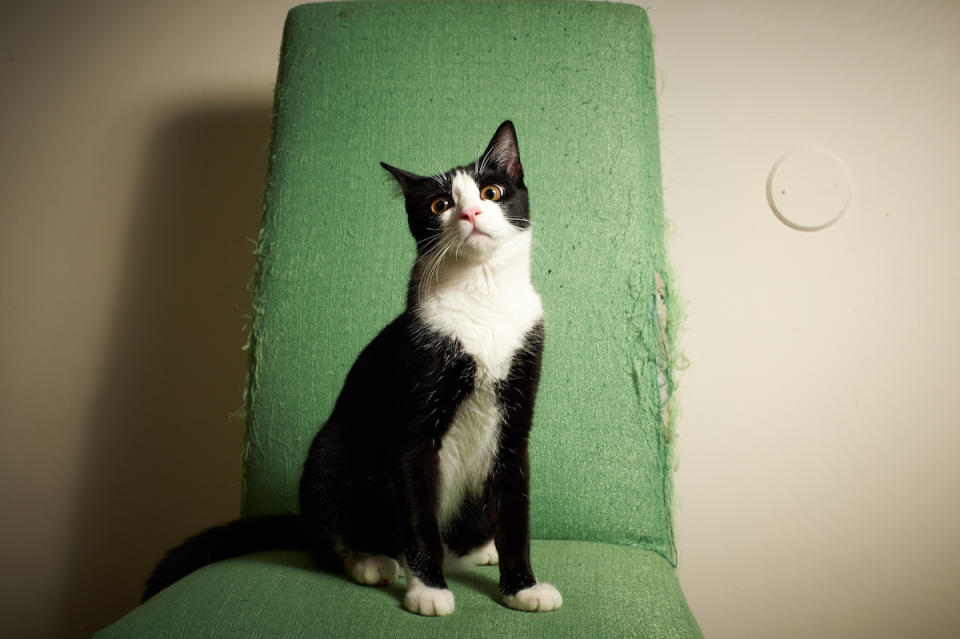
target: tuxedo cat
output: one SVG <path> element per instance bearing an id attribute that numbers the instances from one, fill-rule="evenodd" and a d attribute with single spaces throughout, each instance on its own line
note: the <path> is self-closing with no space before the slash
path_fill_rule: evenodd
<path id="1" fill-rule="evenodd" d="M 248 552 L 279 547 L 308 549 L 318 564 L 343 570 L 358 583 L 371 586 L 389 585 L 403 573 L 407 588 L 403 605 L 412 612 L 428 616 L 450 614 L 455 607 L 443 573 L 458 565 L 499 564 L 501 593 L 506 606 L 526 611 L 549 611 L 562 606 L 562 596 L 551 584 L 536 582 L 529 560 L 529 488 L 528 441 L 540 371 L 544 333 L 541 301 L 531 281 L 531 227 L 528 198 L 514 125 L 504 121 L 477 162 L 426 178 L 382 163 L 400 189 L 417 252 L 408 287 L 406 309 L 365 347 L 351 368 L 331 414 L 314 439 L 305 462 L 300 485 L 300 516 L 279 516 L 242 520 L 204 532 L 168 553 L 148 581 L 145 599 L 204 563 Z"/>

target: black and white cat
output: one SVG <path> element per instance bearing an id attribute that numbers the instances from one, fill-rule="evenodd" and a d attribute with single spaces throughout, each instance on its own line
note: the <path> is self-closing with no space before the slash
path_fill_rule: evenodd
<path id="1" fill-rule="evenodd" d="M 185 574 L 213 560 L 277 546 L 309 549 L 318 563 L 344 569 L 358 583 L 374 586 L 392 584 L 403 572 L 407 585 L 404 605 L 409 611 L 428 616 L 451 614 L 455 602 L 443 573 L 457 565 L 500 564 L 500 590 L 507 606 L 526 611 L 550 611 L 562 606 L 562 596 L 552 585 L 536 581 L 529 560 L 529 496 L 528 441 L 540 371 L 544 331 L 541 301 L 531 281 L 531 228 L 528 199 L 514 126 L 507 120 L 499 128 L 477 162 L 426 178 L 383 164 L 404 195 L 409 227 L 416 242 L 417 258 L 411 274 L 405 311 L 377 335 L 353 364 L 330 417 L 317 434 L 307 455 L 300 486 L 301 515 L 242 520 L 201 533 L 168 554 L 148 581 L 145 599 Z"/>

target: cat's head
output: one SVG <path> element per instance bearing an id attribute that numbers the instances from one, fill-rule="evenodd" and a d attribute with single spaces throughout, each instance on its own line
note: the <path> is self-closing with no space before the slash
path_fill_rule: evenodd
<path id="1" fill-rule="evenodd" d="M 506 120 L 497 130 L 487 148 L 477 161 L 434 176 L 421 176 L 381 163 L 396 181 L 403 195 L 410 229 L 417 243 L 418 255 L 442 254 L 461 259 L 482 261 L 488 259 L 517 236 L 526 232 L 530 226 L 528 195 L 523 179 L 523 168 L 520 161 L 516 133 L 512 122 Z"/>

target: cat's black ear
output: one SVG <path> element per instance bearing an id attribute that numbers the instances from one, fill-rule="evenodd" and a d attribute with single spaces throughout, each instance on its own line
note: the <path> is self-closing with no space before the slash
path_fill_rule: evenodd
<path id="1" fill-rule="evenodd" d="M 515 128 L 512 122 L 508 120 L 502 123 L 497 130 L 483 155 L 481 156 L 480 165 L 489 163 L 497 167 L 514 180 L 523 180 L 523 168 L 520 161 L 518 145 Z"/>
<path id="2" fill-rule="evenodd" d="M 390 173 L 399 188 L 400 194 L 405 196 L 411 189 L 414 184 L 422 179 L 418 176 L 403 170 L 381 162 L 381 166 Z"/>

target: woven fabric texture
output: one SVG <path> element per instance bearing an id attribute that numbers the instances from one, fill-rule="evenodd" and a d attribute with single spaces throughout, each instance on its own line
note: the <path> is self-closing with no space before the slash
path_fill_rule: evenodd
<path id="1" fill-rule="evenodd" d="M 458 607 L 452 616 L 437 618 L 421 617 L 402 611 L 403 581 L 386 588 L 362 587 L 342 576 L 315 572 L 304 553 L 286 552 L 261 553 L 214 564 L 183 579 L 97 635 L 98 639 L 176 638 L 235 639 L 254 637 L 296 639 L 376 637 L 380 639 L 419 637 L 470 639 L 514 637 L 554 639 L 603 638 L 685 639 L 701 637 L 700 630 L 685 603 L 672 566 L 658 554 L 643 549 L 592 542 L 535 541 L 531 552 L 542 579 L 556 584 L 564 595 L 564 607 L 551 613 L 536 614 L 513 611 L 499 603 L 496 567 L 480 567 L 448 579 Z"/>
<path id="2" fill-rule="evenodd" d="M 287 21 L 277 89 L 273 145 L 255 298 L 246 432 L 244 510 L 247 515 L 296 511 L 298 480 L 308 444 L 329 413 L 351 364 L 364 345 L 402 309 L 414 250 L 403 210 L 378 162 L 383 161 L 425 175 L 476 159 L 502 119 L 515 121 L 530 194 L 535 241 L 534 279 L 545 306 L 547 333 L 543 373 L 531 443 L 532 535 L 537 538 L 591 540 L 643 546 L 676 563 L 671 520 L 670 431 L 663 403 L 669 395 L 671 348 L 663 323 L 673 305 L 658 309 L 658 283 L 670 281 L 665 261 L 655 77 L 647 15 L 636 6 L 587 2 L 517 0 L 320 3 L 294 8 Z"/>

